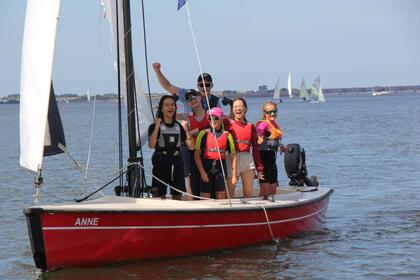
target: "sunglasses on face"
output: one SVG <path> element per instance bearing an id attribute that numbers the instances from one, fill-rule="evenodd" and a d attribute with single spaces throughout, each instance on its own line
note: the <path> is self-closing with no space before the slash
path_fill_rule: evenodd
<path id="1" fill-rule="evenodd" d="M 198 98 L 198 96 L 196 95 L 191 95 L 187 97 L 186 100 L 188 102 L 190 102 Z"/>
<path id="2" fill-rule="evenodd" d="M 223 117 L 214 116 L 210 117 L 212 116 L 208 116 L 208 120 L 211 121 L 212 119 L 216 121 L 222 120 Z"/>
<path id="3" fill-rule="evenodd" d="M 277 109 L 273 110 L 267 111 L 265 111 L 266 114 L 271 116 L 272 115 L 276 115 L 277 113 Z"/>
<path id="4" fill-rule="evenodd" d="M 199 83 L 198 86 L 202 88 L 207 87 L 205 88 L 210 88 L 212 84 L 210 83 Z"/>

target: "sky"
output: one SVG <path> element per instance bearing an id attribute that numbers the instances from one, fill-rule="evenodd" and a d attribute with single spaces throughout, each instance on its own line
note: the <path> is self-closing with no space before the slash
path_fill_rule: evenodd
<path id="1" fill-rule="evenodd" d="M 252 90 L 263 84 L 272 89 L 279 77 L 282 87 L 286 87 L 288 72 L 292 74 L 293 86 L 298 88 L 303 77 L 309 83 L 320 74 L 323 88 L 334 88 L 385 85 L 420 85 L 420 1 L 414 0 L 261 0 L 188 0 L 192 24 L 195 32 L 200 61 L 204 72 L 212 73 L 214 81 L 214 90 Z M 113 66 L 115 56 L 110 49 L 110 35 L 108 22 L 102 15 L 99 0 L 62 0 L 57 36 L 53 75 L 54 86 L 57 94 L 72 93 L 85 94 L 88 89 L 95 93 L 116 92 L 116 76 Z M 163 92 L 151 68 L 152 62 L 161 62 L 162 71 L 175 86 L 194 89 L 199 70 L 186 9 L 176 10 L 178 0 L 144 0 L 150 85 L 152 92 Z M 0 77 L 0 96 L 18 93 L 20 86 L 20 62 L 26 4 L 24 0 L 0 0 Z M 141 0 L 132 0 L 131 5 L 135 69 L 143 88 L 147 90 L 144 47 L 142 33 Z"/>

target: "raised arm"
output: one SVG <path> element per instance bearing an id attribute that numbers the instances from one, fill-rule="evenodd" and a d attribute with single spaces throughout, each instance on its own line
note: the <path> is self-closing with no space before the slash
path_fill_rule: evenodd
<path id="1" fill-rule="evenodd" d="M 171 84 L 161 71 L 161 64 L 159 63 L 153 63 L 153 68 L 156 74 L 158 80 L 160 84 L 167 92 L 175 95 L 179 95 L 179 88 Z"/>

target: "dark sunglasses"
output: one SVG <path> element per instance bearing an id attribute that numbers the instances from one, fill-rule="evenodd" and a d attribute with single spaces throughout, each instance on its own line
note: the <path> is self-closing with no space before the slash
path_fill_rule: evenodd
<path id="1" fill-rule="evenodd" d="M 190 102 L 196 99 L 197 98 L 199 97 L 196 95 L 191 95 L 187 97 L 186 100 L 188 102 Z"/>
<path id="2" fill-rule="evenodd" d="M 277 109 L 269 111 L 265 111 L 266 114 L 271 115 L 276 115 L 277 113 Z"/>
<path id="3" fill-rule="evenodd" d="M 203 88 L 205 86 L 207 88 L 211 87 L 212 84 L 210 83 L 199 83 L 198 86 Z"/>
<path id="4" fill-rule="evenodd" d="M 209 116 L 207 117 L 210 122 L 212 119 L 216 121 L 220 120 L 224 117 L 212 116 L 213 117 Z"/>

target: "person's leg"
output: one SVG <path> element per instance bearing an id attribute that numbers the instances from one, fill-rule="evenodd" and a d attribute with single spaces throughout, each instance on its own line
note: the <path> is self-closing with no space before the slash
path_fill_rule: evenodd
<path id="1" fill-rule="evenodd" d="M 262 197 L 267 198 L 269 194 L 270 188 L 270 184 L 268 183 L 261 183 L 261 179 L 260 182 L 260 189 L 259 196 Z"/>
<path id="2" fill-rule="evenodd" d="M 172 196 L 172 199 L 177 200 L 182 200 L 182 193 L 178 192 L 177 190 L 184 192 L 186 191 L 184 173 L 183 166 L 182 162 L 181 164 L 177 163 L 172 165 L 173 169 L 174 170 L 171 170 L 172 174 L 171 175 L 172 179 L 170 183 L 171 186 L 175 188 L 174 190 L 172 187 L 170 192 Z"/>
<path id="3" fill-rule="evenodd" d="M 242 181 L 244 198 L 245 197 L 251 197 L 253 194 L 253 188 L 254 176 L 255 172 L 253 169 L 249 169 L 240 173 Z"/>

